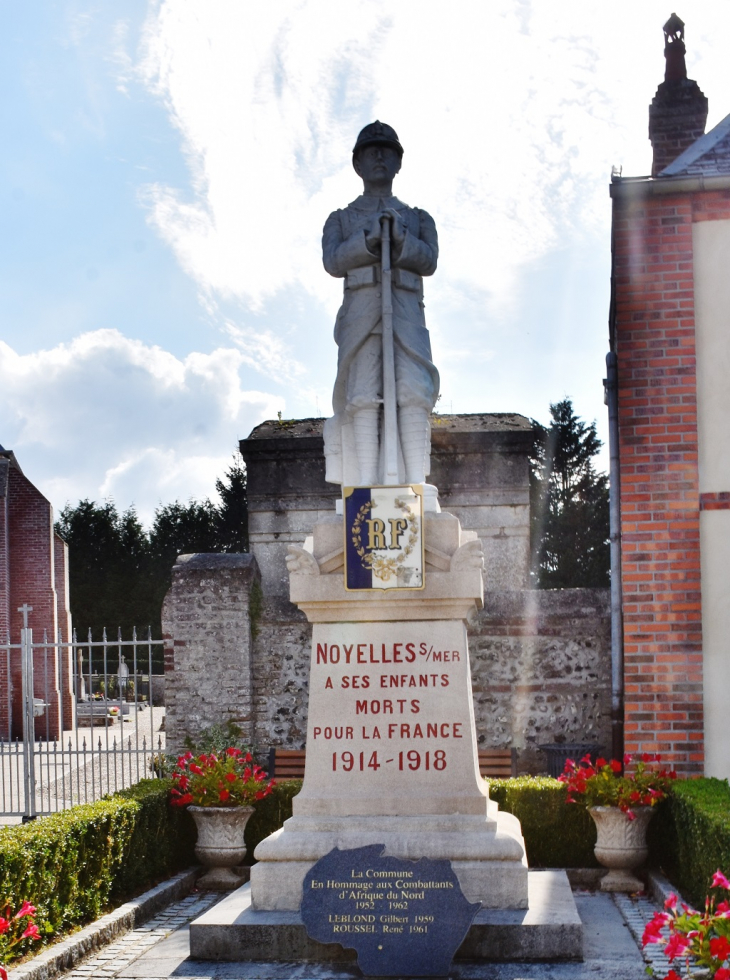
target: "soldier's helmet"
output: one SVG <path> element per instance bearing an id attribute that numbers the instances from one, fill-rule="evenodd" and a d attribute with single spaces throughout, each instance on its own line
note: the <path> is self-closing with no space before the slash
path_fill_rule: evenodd
<path id="1" fill-rule="evenodd" d="M 388 125 L 377 120 L 365 126 L 360 132 L 352 152 L 354 157 L 359 150 L 369 145 L 376 145 L 389 146 L 393 148 L 402 156 L 404 152 L 403 148 L 399 141 L 396 131 Z"/>

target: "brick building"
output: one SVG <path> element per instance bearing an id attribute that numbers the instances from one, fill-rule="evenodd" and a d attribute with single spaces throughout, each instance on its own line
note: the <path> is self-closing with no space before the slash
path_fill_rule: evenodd
<path id="1" fill-rule="evenodd" d="M 617 360 L 625 723 L 626 751 L 659 751 L 685 772 L 730 777 L 730 747 L 725 704 L 730 680 L 730 396 L 730 115 L 706 135 L 707 99 L 685 72 L 683 23 L 674 14 L 665 26 L 666 75 L 650 108 L 649 134 L 653 149 L 652 177 L 613 177 L 611 191 L 613 203 L 611 349 Z"/>
<path id="2" fill-rule="evenodd" d="M 27 618 L 36 645 L 47 639 L 51 645 L 60 637 L 69 640 L 71 625 L 69 607 L 67 545 L 54 531 L 53 512 L 51 504 L 23 473 L 13 453 L 0 447 L 0 738 L 19 737 L 22 733 L 21 679 L 19 649 L 8 649 L 7 644 L 19 644 L 24 619 L 18 609 L 25 604 L 33 607 Z M 64 725 L 69 726 L 72 717 L 71 678 L 71 659 L 67 648 L 61 648 L 63 656 L 54 647 L 34 651 L 34 679 L 35 695 L 49 703 L 46 713 L 36 725 L 36 734 L 53 737 L 59 734 L 59 683 L 63 669 L 64 710 Z"/>

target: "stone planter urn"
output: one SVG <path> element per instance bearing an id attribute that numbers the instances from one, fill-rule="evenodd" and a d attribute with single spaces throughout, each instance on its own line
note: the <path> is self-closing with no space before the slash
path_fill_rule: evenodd
<path id="1" fill-rule="evenodd" d="M 601 890 L 611 892 L 633 892 L 643 890 L 645 884 L 631 872 L 644 863 L 648 855 L 648 847 L 646 841 L 646 833 L 649 822 L 654 812 L 653 808 L 648 806 L 639 806 L 631 808 L 636 817 L 631 821 L 619 807 L 596 806 L 588 809 L 597 827 L 597 840 L 594 850 L 595 856 L 600 863 L 609 869 L 609 873 L 601 880 Z"/>
<path id="2" fill-rule="evenodd" d="M 245 827 L 251 815 L 255 812 L 253 807 L 211 807 L 189 806 L 188 808 L 196 823 L 198 835 L 195 851 L 197 858 L 209 869 L 197 882 L 197 887 L 204 890 L 232 890 L 239 887 L 246 880 L 243 874 L 237 870 L 246 853 L 244 838 Z"/>

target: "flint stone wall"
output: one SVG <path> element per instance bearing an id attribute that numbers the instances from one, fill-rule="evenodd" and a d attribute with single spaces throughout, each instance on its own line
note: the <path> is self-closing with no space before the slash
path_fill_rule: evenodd
<path id="1" fill-rule="evenodd" d="M 251 611 L 260 600 L 260 576 L 254 556 L 246 554 L 195 554 L 180 556 L 173 568 L 172 585 L 163 603 L 162 619 L 165 665 L 166 727 L 167 744 L 174 753 L 183 750 L 186 735 L 194 738 L 206 727 L 231 721 L 240 727 L 246 740 L 254 741 Z"/>
<path id="2" fill-rule="evenodd" d="M 258 578 L 252 556 L 198 556 L 179 560 L 163 613 L 164 630 L 169 634 L 166 668 L 168 689 L 167 732 L 172 752 L 181 748 L 185 733 L 194 737 L 204 727 L 230 719 L 242 728 L 262 758 L 270 746 L 304 748 L 306 740 L 311 623 L 286 598 L 265 595 L 254 603 L 253 639 L 248 594 Z M 594 741 L 610 749 L 610 614 L 608 590 L 580 590 L 492 592 L 485 596 L 485 608 L 468 628 L 477 737 L 480 747 L 517 748 L 519 772 L 545 772 L 545 757 L 538 747 L 541 743 Z"/>

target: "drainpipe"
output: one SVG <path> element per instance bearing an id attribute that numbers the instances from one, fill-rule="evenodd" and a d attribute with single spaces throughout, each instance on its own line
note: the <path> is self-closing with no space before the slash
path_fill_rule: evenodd
<path id="1" fill-rule="evenodd" d="M 615 220 L 616 203 L 614 199 L 614 211 L 611 236 L 611 269 L 609 323 L 609 338 L 610 350 L 606 357 L 605 402 L 608 408 L 609 448 L 610 565 L 611 569 L 610 591 L 611 599 L 611 707 L 612 757 L 622 762 L 624 754 L 624 666 L 622 590 L 619 433 L 618 412 L 618 369 L 616 349 Z M 612 185 L 621 183 L 620 174 L 613 173 Z"/>
<path id="2" fill-rule="evenodd" d="M 607 376 L 605 386 L 606 403 L 608 407 L 609 437 L 609 486 L 611 591 L 611 673 L 612 677 L 611 702 L 612 757 L 621 761 L 624 754 L 624 675 L 621 552 L 620 479 L 619 455 L 617 357 L 613 351 L 606 355 Z"/>

